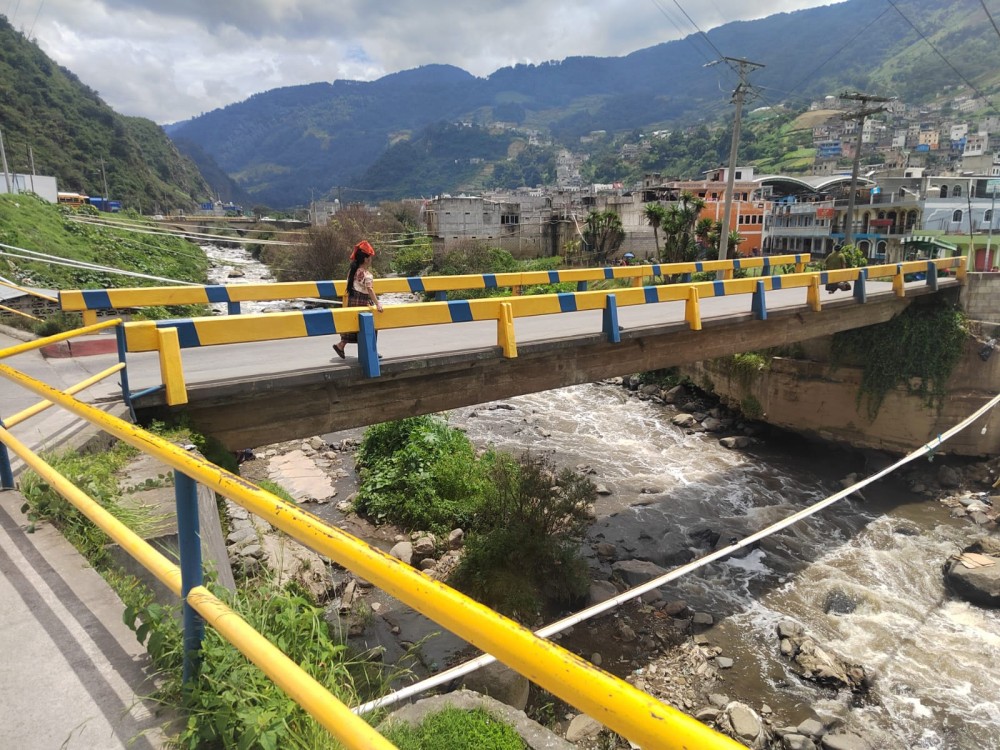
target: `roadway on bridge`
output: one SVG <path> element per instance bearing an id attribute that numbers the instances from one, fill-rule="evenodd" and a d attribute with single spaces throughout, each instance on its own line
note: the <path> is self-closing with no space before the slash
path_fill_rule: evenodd
<path id="1" fill-rule="evenodd" d="M 213 383 L 262 378 L 271 374 L 322 369 L 339 370 L 358 367 L 356 347 L 348 345 L 346 360 L 341 360 L 332 352 L 332 345 L 340 339 L 334 335 L 326 336 L 186 349 L 181 350 L 188 387 Z M 378 349 L 386 365 L 397 359 L 431 359 L 435 357 L 495 349 L 497 345 L 497 326 L 493 320 L 465 323 L 434 325 L 382 331 L 378 335 Z M 602 331 L 602 314 L 599 310 L 515 318 L 516 341 L 520 345 L 546 341 L 592 336 Z M 619 325 L 628 330 L 684 323 L 684 301 L 618 307 Z M 736 314 L 750 313 L 751 295 L 703 298 L 700 302 L 702 323 Z M 156 386 L 161 382 L 155 353 L 128 355 L 130 384 L 133 392 Z M 769 291 L 766 296 L 768 312 L 786 309 L 801 309 L 807 314 L 813 314 L 806 305 L 806 288 Z M 867 287 L 869 299 L 893 294 L 891 282 L 869 281 Z M 852 293 L 840 291 L 830 294 L 821 289 L 822 303 L 853 303 Z M 924 281 L 907 282 L 907 288 L 924 288 Z M 941 288 L 958 283 L 954 280 L 941 279 Z"/>

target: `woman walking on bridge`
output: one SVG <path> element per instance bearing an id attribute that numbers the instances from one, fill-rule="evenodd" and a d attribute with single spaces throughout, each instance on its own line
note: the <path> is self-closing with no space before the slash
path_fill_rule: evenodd
<path id="1" fill-rule="evenodd" d="M 345 307 L 374 306 L 378 312 L 382 312 L 383 308 L 373 287 L 374 278 L 371 269 L 372 261 L 376 252 L 368 241 L 362 239 L 354 248 L 350 257 L 351 263 L 347 278 L 347 291 Z M 357 333 L 343 333 L 339 343 L 332 346 L 335 352 L 340 358 L 345 359 L 345 346 L 349 343 L 357 343 Z"/>

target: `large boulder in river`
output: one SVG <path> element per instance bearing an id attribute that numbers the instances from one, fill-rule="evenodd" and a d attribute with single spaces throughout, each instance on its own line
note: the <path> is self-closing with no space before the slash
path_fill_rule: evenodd
<path id="1" fill-rule="evenodd" d="M 976 605 L 993 608 L 1000 608 L 1000 541 L 987 537 L 967 546 L 960 555 L 951 558 L 946 562 L 944 574 L 947 587 L 956 595 Z"/>

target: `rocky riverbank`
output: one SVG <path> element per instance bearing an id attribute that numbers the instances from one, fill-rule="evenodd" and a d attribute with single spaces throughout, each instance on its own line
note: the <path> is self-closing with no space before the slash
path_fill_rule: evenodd
<path id="1" fill-rule="evenodd" d="M 732 635 L 718 625 L 727 614 L 699 611 L 678 599 L 666 599 L 655 589 L 641 598 L 553 638 L 566 647 L 666 702 L 730 734 L 749 746 L 764 748 L 861 748 L 882 746 L 877 738 L 866 738 L 845 730 L 842 719 L 811 717 L 791 723 L 770 706 L 757 700 L 753 689 L 732 671 L 737 650 Z M 249 479 L 270 479 L 288 490 L 296 501 L 334 525 L 444 580 L 462 551 L 460 529 L 444 540 L 383 526 L 374 527 L 351 512 L 350 499 L 356 488 L 352 454 L 361 431 L 331 442 L 320 437 L 259 448 L 240 470 Z M 584 551 L 593 573 L 590 603 L 602 601 L 694 558 L 699 548 L 705 552 L 730 544 L 731 534 L 727 528 L 713 528 L 709 519 L 698 536 L 647 534 L 616 523 L 617 536 L 607 533 L 611 526 L 599 514 Z M 302 566 L 313 578 L 310 589 L 317 598 L 330 602 L 331 619 L 358 645 L 384 647 L 387 662 L 412 651 L 416 638 L 408 622 L 369 585 L 336 566 L 317 577 L 315 560 Z M 791 619 L 776 626 L 770 646 L 800 681 L 814 684 L 818 701 L 839 693 L 849 695 L 845 710 L 855 701 L 878 702 L 878 676 L 865 665 L 851 663 Z M 996 461 L 938 461 L 912 464 L 901 470 L 912 494 L 936 499 L 987 537 L 995 533 L 997 517 L 990 493 L 1000 467 Z M 682 388 L 667 389 L 621 380 L 632 398 L 656 401 L 678 410 L 671 420 L 680 430 L 717 437 L 720 445 L 732 452 L 752 448 L 774 437 L 769 428 L 743 419 L 702 394 Z M 529 712 L 583 748 L 628 747 L 628 743 L 609 736 L 607 731 L 547 695 L 534 694 L 528 705 Z M 288 557 L 267 552 L 270 529 L 260 527 L 234 510 L 230 552 L 235 563 L 251 569 L 269 558 Z M 1000 551 L 984 543 L 947 564 L 967 578 L 987 581 L 980 587 L 989 592 Z M 459 642 L 429 658 L 416 658 L 416 672 L 436 671 L 465 652 Z M 858 603 L 846 592 L 828 602 L 829 612 L 850 612 Z M 867 463 L 880 469 L 890 458 L 870 452 Z M 893 533 L 920 534 L 920 529 L 899 522 Z M 642 491 L 652 500 L 661 489 L 651 486 Z M 841 484 L 849 487 L 857 477 L 845 475 Z M 600 488 L 603 477 L 592 477 Z"/>

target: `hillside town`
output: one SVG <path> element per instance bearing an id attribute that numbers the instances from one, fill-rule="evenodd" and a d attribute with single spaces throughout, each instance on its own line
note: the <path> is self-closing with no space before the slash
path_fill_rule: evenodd
<path id="1" fill-rule="evenodd" d="M 1000 224 L 995 217 L 995 191 L 1000 185 L 1000 116 L 973 117 L 983 103 L 963 96 L 940 108 L 914 107 L 888 100 L 881 115 L 864 120 L 862 128 L 850 116 L 849 103 L 830 97 L 809 107 L 814 161 L 806 174 L 763 174 L 750 165 L 736 168 L 729 225 L 742 238 L 736 252 L 745 256 L 801 252 L 823 257 L 848 236 L 872 263 L 968 254 L 973 270 L 994 270 L 998 263 L 992 236 Z M 580 185 L 580 157 L 565 149 L 557 156 L 557 185 L 478 195 L 442 195 L 421 203 L 427 230 L 438 247 L 446 249 L 468 240 L 489 241 L 522 258 L 580 252 L 585 263 L 586 248 L 579 248 L 580 228 L 590 211 L 612 211 L 619 216 L 626 234 L 620 253 L 631 252 L 639 259 L 655 259 L 657 252 L 655 234 L 646 217 L 645 207 L 652 202 L 671 204 L 687 191 L 705 203 L 699 218 L 722 222 L 728 169 L 720 166 L 693 180 L 669 179 L 660 174 L 647 174 L 639 185 L 604 184 Z M 636 155 L 642 144 L 625 144 L 620 152 L 623 159 Z M 863 162 L 856 180 L 852 180 L 851 160 Z M 854 183 L 853 212 L 848 213 Z"/>

